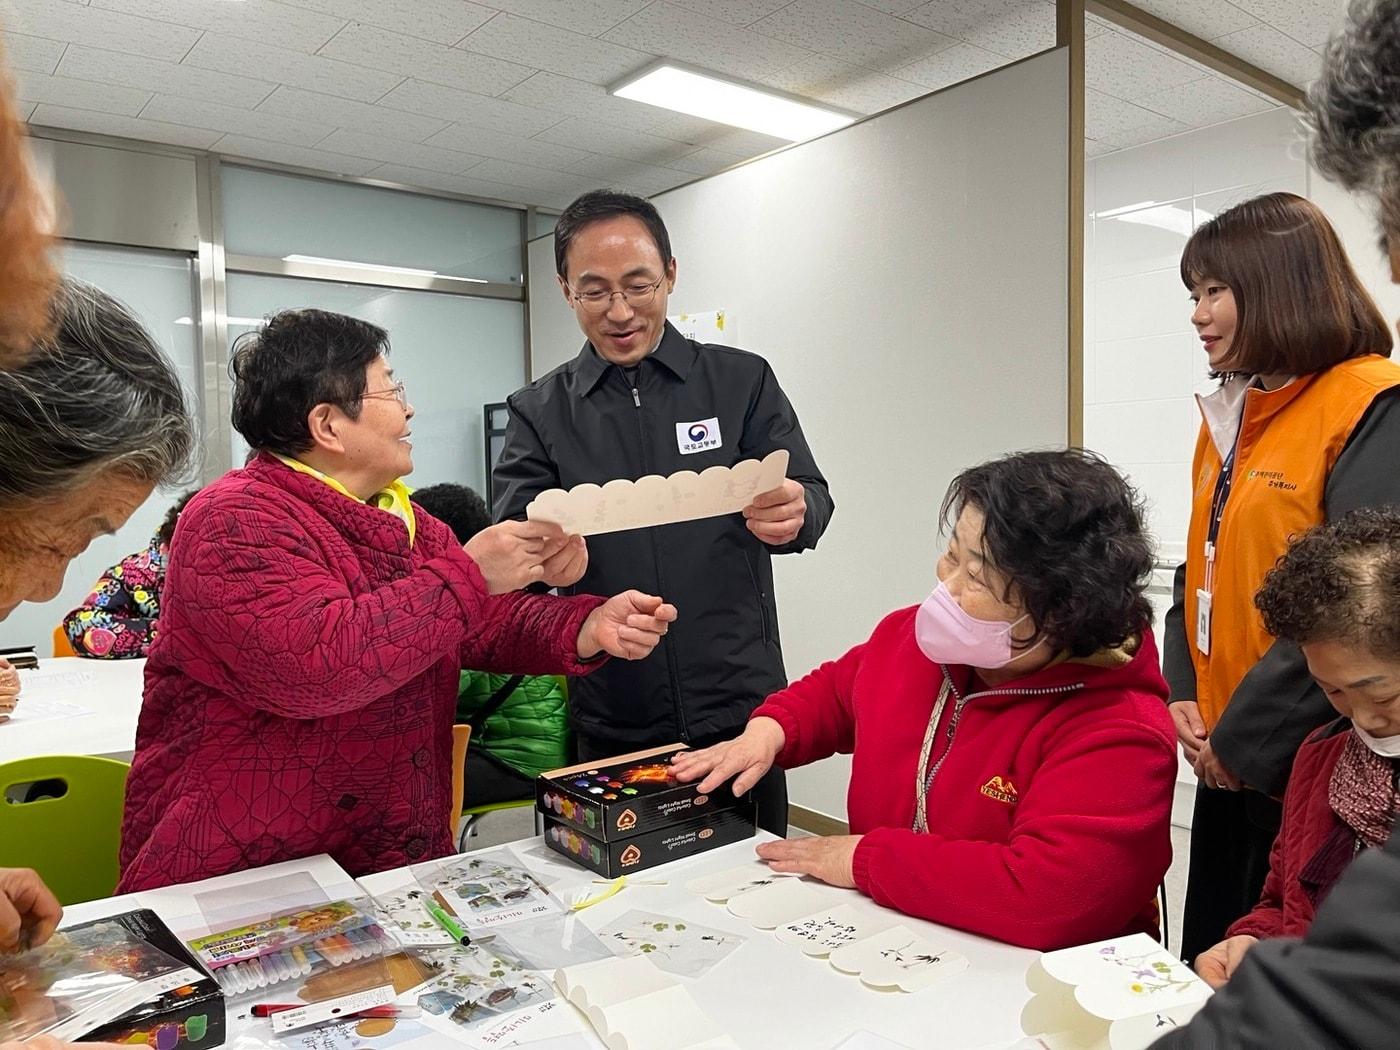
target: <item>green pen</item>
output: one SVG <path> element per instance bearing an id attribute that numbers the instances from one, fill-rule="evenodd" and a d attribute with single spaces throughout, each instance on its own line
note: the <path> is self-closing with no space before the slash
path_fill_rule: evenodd
<path id="1" fill-rule="evenodd" d="M 444 908 L 439 905 L 430 897 L 425 895 L 421 898 L 427 910 L 434 920 L 459 943 L 464 946 L 470 946 L 471 938 Z"/>

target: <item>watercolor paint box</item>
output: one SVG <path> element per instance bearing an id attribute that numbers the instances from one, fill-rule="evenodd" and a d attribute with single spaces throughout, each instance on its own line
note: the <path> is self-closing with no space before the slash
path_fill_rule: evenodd
<path id="1" fill-rule="evenodd" d="M 204 1050 L 224 1045 L 226 1029 L 225 999 L 217 982 L 203 972 L 203 968 L 189 950 L 152 911 L 143 909 L 116 917 L 117 921 L 142 940 L 198 972 L 199 980 L 168 991 L 81 1038 L 80 1042 L 107 1042 L 143 1045 L 154 1050 Z"/>
<path id="2" fill-rule="evenodd" d="M 682 783 L 671 776 L 669 761 L 673 755 L 688 749 L 682 744 L 674 744 L 586 764 L 582 764 L 542 773 L 537 779 L 536 808 L 546 819 L 575 828 L 592 839 L 609 842 L 632 837 L 655 829 L 672 827 L 717 810 L 741 810 L 752 805 L 749 794 L 737 799 L 725 784 L 709 795 L 699 794 L 698 782 Z"/>
<path id="3" fill-rule="evenodd" d="M 580 832 L 570 825 L 546 815 L 544 837 L 548 846 L 571 860 L 605 877 L 614 878 L 692 856 L 755 836 L 755 811 L 752 801 L 746 799 L 731 807 L 711 810 L 693 820 L 658 828 L 626 838 L 604 841 Z"/>

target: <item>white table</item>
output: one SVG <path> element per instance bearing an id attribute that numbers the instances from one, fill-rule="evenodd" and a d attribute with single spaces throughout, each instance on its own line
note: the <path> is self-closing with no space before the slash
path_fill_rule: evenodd
<path id="1" fill-rule="evenodd" d="M 52 754 L 80 754 L 129 760 L 134 750 L 137 722 L 143 697 L 145 660 L 99 660 L 76 657 L 42 659 L 40 669 L 20 671 L 22 685 L 19 703 L 11 720 L 0 724 L 0 761 Z M 56 717 L 47 717 L 55 711 L 63 712 Z"/>
<path id="2" fill-rule="evenodd" d="M 684 887 L 695 876 L 745 863 L 753 857 L 752 839 L 637 875 L 638 880 L 666 880 L 665 886 L 631 885 L 613 897 L 579 913 L 582 923 L 595 930 L 631 909 L 656 912 L 741 934 L 748 940 L 700 979 L 681 979 L 702 1009 L 725 1027 L 743 1050 L 798 1047 L 809 1050 L 834 1047 L 856 1031 L 869 1031 L 916 1049 L 935 1045 L 950 1050 L 1010 1045 L 1020 1037 L 1019 1014 L 1029 996 L 1023 978 L 1036 953 L 906 917 L 898 920 L 970 959 L 970 969 L 918 993 L 876 992 L 833 970 L 825 960 L 809 958 Z M 236 893 L 239 886 L 293 885 L 290 879 L 301 876 L 310 895 L 303 901 L 278 900 L 283 909 L 356 895 L 356 884 L 324 856 L 245 872 L 199 883 L 73 906 L 64 922 L 85 921 L 137 907 L 154 908 L 176 932 L 187 938 L 209 932 L 210 904 L 221 890 Z M 551 890 L 567 902 L 582 887 L 596 891 L 595 876 L 548 851 L 541 839 L 525 839 L 509 845 L 520 862 L 545 878 Z M 573 1010 L 553 1013 L 545 1029 L 521 1031 L 522 1044 L 556 1034 L 562 1017 L 564 1029 L 585 1033 L 588 1045 L 602 1047 Z M 413 881 L 406 868 L 362 879 L 365 889 L 380 892 Z M 232 1023 L 229 1046 L 236 1045 L 240 1024 Z M 859 906 L 881 911 L 863 896 Z"/>

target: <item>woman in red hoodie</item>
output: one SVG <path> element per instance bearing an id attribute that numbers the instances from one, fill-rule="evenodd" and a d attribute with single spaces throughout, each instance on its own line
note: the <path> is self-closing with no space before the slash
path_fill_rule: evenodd
<path id="1" fill-rule="evenodd" d="M 1400 511 L 1362 509 L 1309 532 L 1296 542 L 1268 575 L 1255 599 L 1269 634 L 1299 645 L 1312 676 L 1343 718 L 1314 732 L 1296 754 L 1284 799 L 1282 822 L 1271 851 L 1269 872 L 1258 905 L 1228 928 L 1225 939 L 1196 958 L 1195 965 L 1202 978 L 1217 988 L 1229 980 L 1246 952 L 1260 939 L 1306 934 L 1318 907 L 1356 855 L 1383 846 L 1389 839 L 1400 799 L 1396 781 L 1400 776 Z"/>
<path id="2" fill-rule="evenodd" d="M 953 532 L 936 566 L 938 585 L 924 604 L 890 613 L 863 644 L 775 694 L 756 710 L 740 738 L 677 759 L 677 774 L 709 791 L 735 775 L 734 791 L 744 791 L 775 761 L 786 769 L 840 753 L 853 753 L 848 809 L 851 834 L 764 843 L 758 853 L 773 868 L 859 889 L 884 906 L 1015 944 L 1049 950 L 1158 927 L 1154 892 L 1170 862 L 1170 809 L 1176 772 L 1175 741 L 1144 594 L 1153 556 L 1136 495 L 1116 471 L 1090 452 L 1069 451 L 1020 453 L 969 469 L 952 482 L 942 511 Z"/>

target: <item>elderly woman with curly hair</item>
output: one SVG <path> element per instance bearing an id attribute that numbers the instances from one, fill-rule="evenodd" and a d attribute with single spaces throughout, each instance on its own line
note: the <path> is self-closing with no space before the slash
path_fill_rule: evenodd
<path id="1" fill-rule="evenodd" d="M 1174 740 L 1144 592 L 1153 557 L 1136 496 L 1120 475 L 1091 453 L 1070 450 L 1017 454 L 969 469 L 953 480 L 942 510 L 952 534 L 936 564 L 937 586 L 924 603 L 887 615 L 868 640 L 767 699 L 737 739 L 676 759 L 677 775 L 710 792 L 732 775 L 741 793 L 775 762 L 788 769 L 839 753 L 853 753 L 848 805 L 851 835 L 764 843 L 758 853 L 776 871 L 801 873 L 866 893 L 885 907 L 1012 943 L 1049 950 L 1132 932 L 1158 930 L 1154 891 L 1170 863 L 1169 817 L 1176 767 Z"/>
<path id="2" fill-rule="evenodd" d="M 1229 927 L 1223 940 L 1196 958 L 1196 970 L 1215 988 L 1230 979 L 1246 952 L 1261 939 L 1303 935 L 1311 925 L 1317 909 L 1354 858 L 1363 851 L 1384 846 L 1394 826 L 1400 773 L 1400 511 L 1361 509 L 1304 535 L 1269 573 L 1255 600 L 1269 633 L 1298 645 L 1316 682 L 1341 717 L 1313 733 L 1296 754 L 1284 802 L 1282 824 L 1271 853 L 1270 867 L 1260 900 L 1250 912 Z"/>

